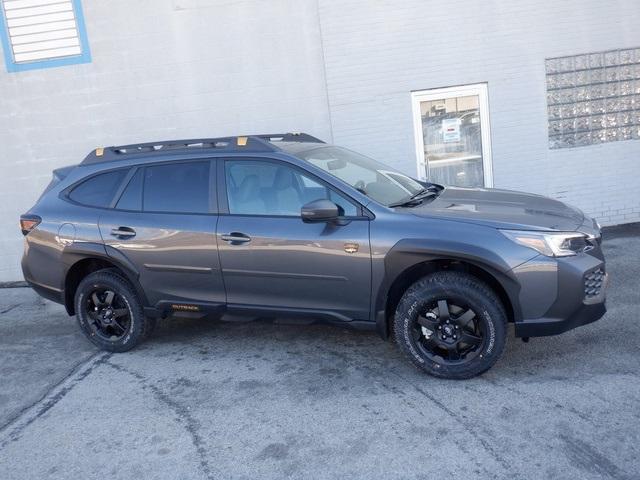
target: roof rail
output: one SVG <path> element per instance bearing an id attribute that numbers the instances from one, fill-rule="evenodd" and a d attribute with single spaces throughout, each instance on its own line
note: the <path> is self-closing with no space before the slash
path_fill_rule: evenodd
<path id="1" fill-rule="evenodd" d="M 325 143 L 325 142 L 317 138 L 305 133 L 297 132 L 295 133 L 269 134 L 253 135 L 254 136 L 270 142 L 276 142 L 281 141 L 290 142 L 294 142 Z"/>
<path id="2" fill-rule="evenodd" d="M 173 153 L 177 151 L 196 150 L 215 150 L 239 152 L 245 151 L 258 152 L 271 152 L 280 150 L 273 142 L 283 141 L 292 142 L 304 142 L 325 143 L 315 137 L 302 133 L 284 133 L 282 134 L 270 134 L 230 137 L 179 140 L 154 142 L 97 148 L 89 153 L 81 163 L 85 165 L 126 159 L 133 154 L 152 154 Z"/>

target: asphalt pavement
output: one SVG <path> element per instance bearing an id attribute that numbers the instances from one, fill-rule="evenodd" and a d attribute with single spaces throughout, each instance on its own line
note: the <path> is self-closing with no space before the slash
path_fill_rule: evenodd
<path id="1" fill-rule="evenodd" d="M 282 323 L 177 319 L 163 321 L 152 339 L 127 354 L 108 354 L 93 348 L 60 306 L 41 299 L 27 288 L 0 288 L 0 479 L 252 479 L 431 479 L 435 478 L 512 479 L 640 479 L 640 237 L 637 226 L 609 230 L 604 244 L 611 280 L 606 317 L 597 322 L 556 337 L 532 338 L 528 345 L 511 336 L 502 360 L 484 376 L 466 381 L 447 381 L 431 378 L 413 368 L 392 344 L 371 333 L 345 330 L 329 325 L 293 325 Z"/>

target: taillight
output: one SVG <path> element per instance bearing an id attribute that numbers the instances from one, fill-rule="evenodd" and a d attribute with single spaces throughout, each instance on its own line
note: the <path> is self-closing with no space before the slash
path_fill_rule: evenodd
<path id="1" fill-rule="evenodd" d="M 20 220 L 20 224 L 23 235 L 26 235 L 34 229 L 38 225 L 41 223 L 41 218 L 36 215 L 21 215 Z"/>

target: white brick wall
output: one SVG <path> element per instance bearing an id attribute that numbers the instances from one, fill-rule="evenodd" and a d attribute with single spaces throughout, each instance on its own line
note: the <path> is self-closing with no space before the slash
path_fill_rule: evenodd
<path id="1" fill-rule="evenodd" d="M 547 194 L 577 205 L 607 224 L 640 221 L 640 141 L 617 142 L 590 147 L 549 151 L 548 147 L 544 58 L 640 45 L 640 8 L 635 0 L 608 2 L 585 0 L 503 2 L 497 1 L 450 0 L 446 2 L 361 0 L 246 0 L 239 2 L 216 0 L 84 0 L 83 5 L 93 63 L 10 74 L 0 69 L 0 282 L 20 279 L 21 238 L 17 217 L 31 206 L 49 180 L 53 168 L 80 161 L 89 150 L 97 146 L 159 139 L 291 130 L 305 131 L 367 153 L 414 175 L 416 168 L 410 98 L 410 91 L 488 81 L 495 185 Z"/>
<path id="2" fill-rule="evenodd" d="M 544 58 L 610 49 L 640 46 L 640 9 L 636 0 L 605 2 L 594 0 L 505 2 L 497 0 L 492 1 L 450 0 L 446 2 L 403 1 L 399 2 L 320 0 L 320 10 L 329 99 L 335 142 L 375 156 L 414 175 L 416 171 L 410 97 L 410 91 L 484 82 L 488 82 L 492 139 L 494 182 L 496 187 L 527 190 L 559 198 L 580 207 L 606 225 L 640 220 L 640 141 L 617 142 L 587 147 L 552 151 L 548 149 L 545 71 Z"/>
<path id="3" fill-rule="evenodd" d="M 330 129 L 316 0 L 247 0 L 240 2 L 200 0 L 83 0 L 83 6 L 93 61 L 89 64 L 9 74 L 0 63 L 0 282 L 22 279 L 19 262 L 23 246 L 17 218 L 31 207 L 51 177 L 51 169 L 79 162 L 91 149 L 97 146 L 176 138 L 187 138 L 282 131 L 304 131 L 329 139 Z"/>

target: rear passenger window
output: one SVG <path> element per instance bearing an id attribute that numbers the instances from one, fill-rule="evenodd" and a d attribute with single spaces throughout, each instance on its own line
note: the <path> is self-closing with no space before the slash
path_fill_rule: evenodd
<path id="1" fill-rule="evenodd" d="M 91 177 L 78 185 L 69 194 L 69 198 L 78 203 L 89 206 L 100 207 L 109 207 L 120 185 L 129 170 L 125 169 L 120 169 Z"/>
<path id="2" fill-rule="evenodd" d="M 144 168 L 138 168 L 137 172 L 134 175 L 129 182 L 115 207 L 119 209 L 138 211 L 142 211 L 142 199 L 143 177 Z"/>
<path id="3" fill-rule="evenodd" d="M 209 192 L 210 184 L 209 173 L 210 161 L 195 162 L 160 165 L 145 167 L 143 194 L 143 210 L 150 212 L 186 213 L 209 213 Z"/>

